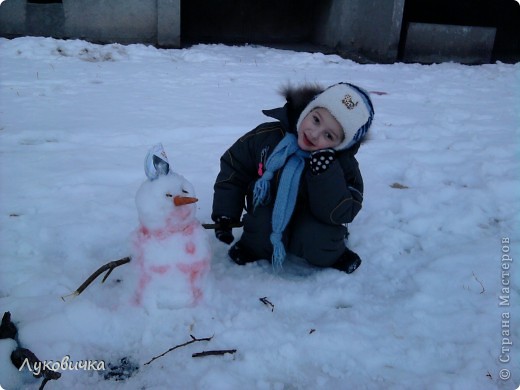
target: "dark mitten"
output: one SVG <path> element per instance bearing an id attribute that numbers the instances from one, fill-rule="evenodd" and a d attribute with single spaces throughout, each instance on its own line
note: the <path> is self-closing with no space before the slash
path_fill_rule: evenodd
<path id="1" fill-rule="evenodd" d="M 317 175 L 326 171 L 331 164 L 336 158 L 334 149 L 322 149 L 312 152 L 310 155 L 310 159 L 309 163 L 312 174 Z"/>
<path id="2" fill-rule="evenodd" d="M 234 239 L 231 226 L 232 219 L 226 216 L 216 217 L 215 221 L 217 225 L 215 229 L 215 235 L 217 239 L 227 244 L 231 244 Z"/>

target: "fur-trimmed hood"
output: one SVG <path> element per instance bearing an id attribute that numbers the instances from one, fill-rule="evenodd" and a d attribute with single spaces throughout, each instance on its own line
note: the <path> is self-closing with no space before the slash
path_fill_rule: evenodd
<path id="1" fill-rule="evenodd" d="M 261 111 L 266 115 L 278 120 L 283 123 L 289 132 L 296 133 L 296 124 L 300 115 L 307 105 L 313 100 L 315 96 L 323 92 L 325 88 L 317 84 L 306 84 L 296 87 L 291 85 L 287 85 L 280 88 L 279 93 L 286 99 L 286 104 L 282 107 L 274 109 Z"/>
<path id="2" fill-rule="evenodd" d="M 307 105 L 319 94 L 325 90 L 325 88 L 317 84 L 309 84 L 296 87 L 289 85 L 285 86 L 280 89 L 280 94 L 286 99 L 289 117 L 293 117 L 295 126 L 300 115 Z"/>

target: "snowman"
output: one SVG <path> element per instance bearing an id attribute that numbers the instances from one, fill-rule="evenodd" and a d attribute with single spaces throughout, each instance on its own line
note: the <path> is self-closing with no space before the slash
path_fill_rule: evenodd
<path id="1" fill-rule="evenodd" d="M 141 185 L 136 194 L 136 203 L 140 225 L 134 234 L 132 242 L 133 252 L 131 264 L 137 276 L 135 291 L 132 300 L 133 304 L 138 306 L 174 309 L 193 306 L 203 300 L 205 281 L 210 267 L 211 251 L 207 234 L 195 216 L 197 199 L 192 184 L 182 176 L 171 171 L 166 154 L 161 144 L 157 144 L 149 151 L 145 160 L 145 172 L 148 180 Z"/>

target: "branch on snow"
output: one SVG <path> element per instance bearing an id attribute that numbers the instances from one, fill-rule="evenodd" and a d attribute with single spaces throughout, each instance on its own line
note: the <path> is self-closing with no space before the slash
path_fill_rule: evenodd
<path id="1" fill-rule="evenodd" d="M 485 289 L 482 283 L 477 277 L 474 272 L 472 272 L 473 276 L 475 279 L 480 285 L 482 289 L 480 293 L 481 294 L 483 294 L 485 291 Z"/>
<path id="2" fill-rule="evenodd" d="M 204 338 L 198 339 L 196 338 L 192 335 L 189 336 L 193 339 L 189 341 L 175 346 L 169 349 L 163 353 L 159 355 L 154 357 L 149 361 L 145 363 L 144 364 L 144 365 L 148 365 L 157 359 L 176 349 L 183 347 L 196 342 L 205 341 L 210 341 L 213 337 Z"/>
<path id="3" fill-rule="evenodd" d="M 81 294 L 94 280 L 104 272 L 108 271 L 101 281 L 104 283 L 113 270 L 118 267 L 125 264 L 129 263 L 132 259 L 129 257 L 125 257 L 118 260 L 112 261 L 104 265 L 99 268 L 88 278 L 85 281 L 81 286 L 72 293 L 66 296 L 61 296 L 62 300 L 70 296 L 77 296 Z"/>
<path id="4" fill-rule="evenodd" d="M 228 354 L 233 354 L 237 352 L 237 350 L 235 349 L 230 349 L 228 350 L 215 350 L 205 351 L 197 353 L 192 354 L 192 357 L 196 357 L 215 356 L 224 355 L 230 353 Z"/>
<path id="5" fill-rule="evenodd" d="M 270 307 L 272 312 L 274 311 L 274 304 L 271 303 L 267 298 L 268 297 L 263 297 L 258 299 L 260 300 L 260 301 L 267 306 Z"/>

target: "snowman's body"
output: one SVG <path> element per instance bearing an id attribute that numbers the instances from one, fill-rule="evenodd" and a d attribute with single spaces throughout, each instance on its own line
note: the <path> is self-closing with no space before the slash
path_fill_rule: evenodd
<path id="1" fill-rule="evenodd" d="M 183 176 L 170 172 L 155 179 L 146 181 L 138 190 L 136 197 L 140 226 L 134 234 L 132 264 L 137 268 L 138 280 L 133 302 L 147 307 L 174 308 L 193 306 L 203 298 L 205 277 L 210 268 L 211 252 L 207 234 L 195 216 L 196 209 L 193 186 Z"/>

